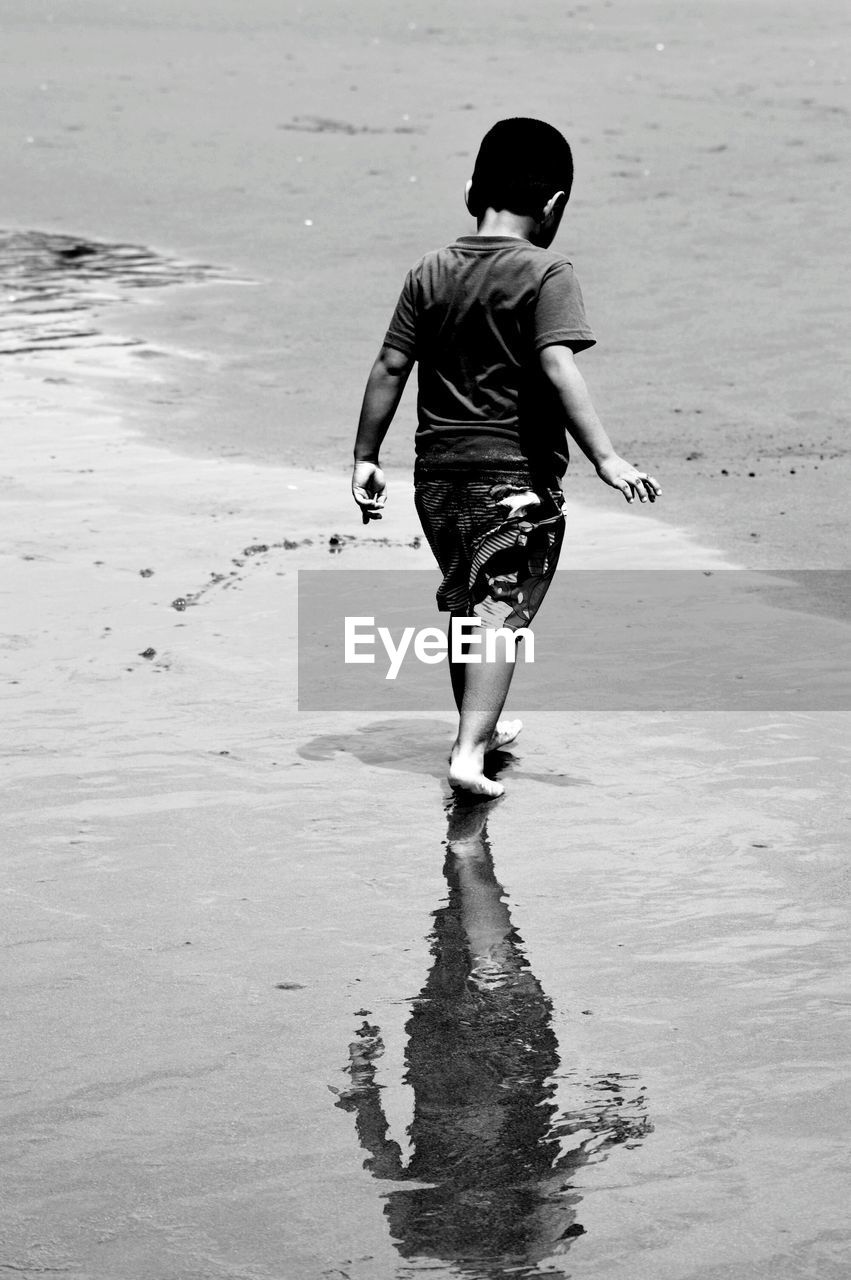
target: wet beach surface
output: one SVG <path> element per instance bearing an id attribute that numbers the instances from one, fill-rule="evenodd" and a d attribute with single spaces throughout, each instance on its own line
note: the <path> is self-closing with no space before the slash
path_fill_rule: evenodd
<path id="1" fill-rule="evenodd" d="M 296 572 L 376 569 L 428 567 L 411 500 L 404 430 L 391 444 L 392 504 L 384 525 L 363 530 L 349 505 L 346 474 L 320 465 L 347 448 L 352 406 L 402 270 L 428 245 L 468 229 L 450 215 L 480 131 L 505 109 L 505 83 L 523 86 L 523 109 L 570 120 L 585 175 L 568 241 L 601 328 L 603 406 L 628 422 L 640 387 L 645 425 L 634 436 L 666 459 L 670 504 L 652 514 L 575 501 L 590 491 L 578 466 L 569 483 L 572 570 L 843 566 L 847 452 L 840 433 L 836 175 L 845 140 L 838 25 L 813 31 L 793 5 L 640 6 L 606 5 L 555 11 L 504 12 L 486 33 L 475 15 L 365 5 L 358 33 L 336 2 L 304 16 L 269 1 L 150 4 L 142 14 L 87 0 L 72 11 L 39 1 L 7 22 L 6 229 L 1 235 L 3 662 L 7 672 L 3 804 L 6 1095 L 0 1120 L 5 1170 L 1 1270 L 93 1280 L 453 1280 L 566 1277 L 576 1280 L 837 1280 L 847 1274 L 849 713 L 838 711 L 532 711 L 518 745 L 500 759 L 506 799 L 489 807 L 453 803 L 442 777 L 453 720 L 442 701 L 425 714 L 297 712 Z M 847 627 L 847 602 L 836 580 L 779 576 L 764 587 L 763 603 L 810 617 L 813 671 L 829 677 L 823 638 Z M 647 373 L 647 296 L 658 297 L 658 244 L 667 246 L 664 296 L 652 328 L 663 376 Z M 717 316 L 743 370 L 720 380 Z M 796 304 L 798 360 L 788 360 L 790 304 Z M 778 271 L 794 244 L 800 272 Z M 706 640 L 723 664 L 722 628 Z M 430 173 L 428 199 L 407 198 Z M 512 704 L 523 715 L 522 672 Z"/>
<path id="2" fill-rule="evenodd" d="M 503 772 L 509 797 L 487 813 L 452 813 L 439 775 L 451 721 L 300 717 L 298 736 L 256 702 L 257 678 L 206 706 L 202 722 L 151 677 L 129 733 L 127 695 L 75 733 L 75 756 L 28 747 L 7 790 L 7 815 L 18 834 L 8 868 L 10 1004 L 19 1028 L 3 1135 L 9 1154 L 6 1253 L 18 1265 L 55 1266 L 74 1276 L 394 1277 L 423 1271 L 439 1276 L 740 1277 L 843 1275 L 847 1100 L 847 717 L 538 716 Z"/>

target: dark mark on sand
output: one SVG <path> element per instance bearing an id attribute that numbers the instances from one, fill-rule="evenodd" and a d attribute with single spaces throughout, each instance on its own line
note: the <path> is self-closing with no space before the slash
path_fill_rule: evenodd
<path id="1" fill-rule="evenodd" d="M 288 122 L 277 124 L 279 130 L 313 133 L 333 133 L 351 136 L 362 134 L 406 134 L 423 133 L 423 129 L 409 125 L 387 127 L 359 125 L 337 119 L 311 115 L 298 115 Z"/>

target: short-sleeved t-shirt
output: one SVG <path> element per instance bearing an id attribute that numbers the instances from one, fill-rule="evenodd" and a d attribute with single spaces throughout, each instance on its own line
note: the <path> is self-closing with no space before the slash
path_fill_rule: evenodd
<path id="1" fill-rule="evenodd" d="M 563 476 L 568 461 L 564 412 L 554 390 L 540 368 L 538 353 L 549 344 L 566 344 L 576 353 L 596 342 L 586 319 L 580 288 L 570 261 L 560 254 L 513 237 L 463 236 L 447 247 L 427 254 L 408 273 L 384 342 L 417 360 L 419 368 L 417 458 L 431 466 L 479 469 L 528 466 L 534 471 Z"/>

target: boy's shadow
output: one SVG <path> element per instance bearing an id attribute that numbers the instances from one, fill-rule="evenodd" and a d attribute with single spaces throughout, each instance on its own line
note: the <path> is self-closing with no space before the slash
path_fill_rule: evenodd
<path id="1" fill-rule="evenodd" d="M 446 765 L 452 730 L 451 726 L 443 721 L 424 719 L 395 719 L 377 721 L 362 725 L 357 731 L 325 734 L 315 737 L 297 748 L 298 754 L 307 760 L 329 760 L 338 752 L 353 755 L 366 765 L 432 776 L 440 780 L 446 779 Z M 590 785 L 589 780 L 562 772 L 529 772 L 521 766 L 518 758 L 510 749 L 489 753 L 487 760 L 487 775 L 494 778 L 515 769 L 519 777 L 561 787 Z"/>

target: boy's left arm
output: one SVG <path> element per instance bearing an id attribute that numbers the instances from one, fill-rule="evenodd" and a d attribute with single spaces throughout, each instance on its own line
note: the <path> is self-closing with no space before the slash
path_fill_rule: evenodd
<path id="1" fill-rule="evenodd" d="M 569 433 L 594 465 L 600 478 L 607 484 L 621 491 L 629 504 L 637 496 L 641 502 L 654 502 L 662 491 L 656 479 L 627 462 L 616 453 L 607 433 L 595 410 L 583 378 L 575 363 L 572 350 L 565 343 L 554 343 L 543 348 L 539 353 L 540 366 L 559 397 L 566 416 Z"/>
<path id="2" fill-rule="evenodd" d="M 362 405 L 354 451 L 354 467 L 352 479 L 352 494 L 361 511 L 364 524 L 382 517 L 381 509 L 386 501 L 386 483 L 379 462 L 380 447 L 396 411 L 414 362 L 414 357 L 391 346 L 383 345 L 368 377 Z"/>

